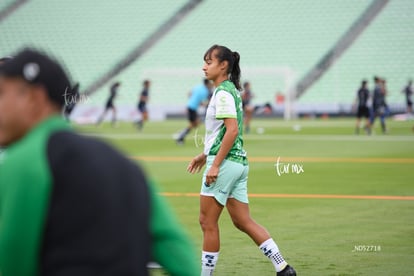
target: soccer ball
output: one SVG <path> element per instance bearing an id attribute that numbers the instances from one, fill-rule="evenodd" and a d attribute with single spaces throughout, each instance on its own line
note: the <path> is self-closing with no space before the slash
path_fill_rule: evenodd
<path id="1" fill-rule="evenodd" d="M 256 128 L 257 135 L 258 134 L 262 134 L 266 131 L 265 130 L 263 127 L 260 127 Z"/>

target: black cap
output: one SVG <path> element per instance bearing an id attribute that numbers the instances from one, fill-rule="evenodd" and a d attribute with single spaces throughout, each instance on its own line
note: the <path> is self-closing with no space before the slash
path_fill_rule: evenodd
<path id="1" fill-rule="evenodd" d="M 13 57 L 7 56 L 5 57 L 1 57 L 0 59 L 0 63 L 3 63 L 11 59 Z"/>
<path id="2" fill-rule="evenodd" d="M 0 65 L 0 75 L 7 77 L 19 77 L 26 81 L 28 84 L 41 85 L 47 90 L 50 100 L 63 107 L 65 103 L 64 95 L 70 91 L 71 87 L 69 79 L 67 75 L 60 64 L 46 55 L 35 50 L 31 49 L 25 49 L 18 53 L 12 58 L 6 61 Z"/>

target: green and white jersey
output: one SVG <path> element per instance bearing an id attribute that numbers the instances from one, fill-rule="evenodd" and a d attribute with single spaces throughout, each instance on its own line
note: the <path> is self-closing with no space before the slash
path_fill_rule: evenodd
<path id="1" fill-rule="evenodd" d="M 237 119 L 238 125 L 238 134 L 234 143 L 226 158 L 228 160 L 247 165 L 247 155 L 243 147 L 243 140 L 242 136 L 243 126 L 243 119 L 242 100 L 239 92 L 231 81 L 227 80 L 219 85 L 214 91 L 207 109 L 205 123 L 206 129 L 204 154 L 209 155 L 217 155 L 222 143 L 223 138 L 226 131 L 223 119 L 228 118 L 233 118 Z"/>

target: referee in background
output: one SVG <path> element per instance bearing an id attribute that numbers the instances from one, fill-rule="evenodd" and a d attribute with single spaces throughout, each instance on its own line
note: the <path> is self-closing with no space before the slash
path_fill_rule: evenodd
<path id="1" fill-rule="evenodd" d="M 142 170 L 132 162 L 104 143 L 75 134 L 61 116 L 65 90 L 71 86 L 67 76 L 60 65 L 46 55 L 35 50 L 25 49 L 0 66 L 0 146 L 7 146 L 7 153 L 0 168 L 0 276 L 6 276 L 65 276 L 69 275 L 84 276 L 117 276 L 148 275 L 147 264 L 152 257 L 171 275 L 199 275 L 199 270 L 193 248 L 162 199 L 157 194 Z"/>

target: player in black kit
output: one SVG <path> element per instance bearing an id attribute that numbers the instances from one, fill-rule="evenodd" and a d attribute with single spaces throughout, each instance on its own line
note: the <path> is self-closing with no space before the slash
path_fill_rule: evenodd
<path id="1" fill-rule="evenodd" d="M 366 130 L 369 135 L 371 132 L 370 115 L 369 106 L 368 108 L 369 91 L 367 87 L 367 81 L 363 80 L 359 89 L 357 93 L 357 115 L 356 128 L 355 130 L 356 134 L 359 134 L 360 128 L 361 119 L 362 117 L 366 118 L 365 130 Z"/>
<path id="2" fill-rule="evenodd" d="M 110 95 L 106 103 L 105 109 L 103 113 L 100 117 L 97 122 L 97 126 L 98 125 L 102 122 L 105 117 L 106 113 L 110 110 L 112 110 L 112 115 L 113 113 L 112 120 L 112 126 L 115 126 L 116 120 L 116 109 L 114 105 L 114 100 L 117 94 L 117 91 L 120 85 L 120 82 L 117 82 L 113 84 L 110 89 Z"/>
<path id="3" fill-rule="evenodd" d="M 147 104 L 149 97 L 149 92 L 150 82 L 149 80 L 145 80 L 143 83 L 143 89 L 139 97 L 138 110 L 141 113 L 141 117 L 136 123 L 139 130 L 142 130 L 144 122 L 148 120 L 148 115 Z"/>

